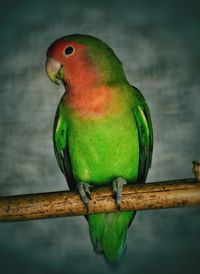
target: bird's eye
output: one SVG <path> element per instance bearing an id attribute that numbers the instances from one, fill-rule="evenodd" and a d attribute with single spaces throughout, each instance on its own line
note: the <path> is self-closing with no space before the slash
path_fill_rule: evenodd
<path id="1" fill-rule="evenodd" d="M 64 52 L 66 56 L 67 55 L 68 56 L 73 54 L 75 50 L 72 46 L 70 46 L 66 48 Z"/>

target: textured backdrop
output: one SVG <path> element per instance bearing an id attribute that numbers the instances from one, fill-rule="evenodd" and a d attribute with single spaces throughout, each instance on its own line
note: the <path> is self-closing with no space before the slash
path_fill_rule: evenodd
<path id="1" fill-rule="evenodd" d="M 99 37 L 111 46 L 122 61 L 129 81 L 142 91 L 150 107 L 153 123 L 155 142 L 152 168 L 147 181 L 154 181 L 177 178 L 192 177 L 191 164 L 193 159 L 200 160 L 200 89 L 200 50 L 200 40 L 199 35 L 200 21 L 198 1 L 180 1 L 176 0 L 160 1 L 85 1 L 41 1 L 36 0 L 12 1 L 7 0 L 0 3 L 0 154 L 0 195 L 8 195 L 63 190 L 67 189 L 65 180 L 57 166 L 52 147 L 52 126 L 56 107 L 63 92 L 63 87 L 57 87 L 47 79 L 44 68 L 46 50 L 52 41 L 61 36 L 73 33 L 86 33 Z M 20 273 L 33 274 L 101 273 L 140 274 L 161 273 L 188 273 L 193 274 L 200 273 L 199 257 L 200 251 L 200 207 L 195 208 L 176 209 L 139 212 L 128 233 L 128 246 L 126 255 L 119 269 L 110 269 L 101 257 L 94 254 L 90 243 L 87 224 L 84 218 L 78 217 L 14 223 L 0 223 L 0 270 L 1 274 Z"/>

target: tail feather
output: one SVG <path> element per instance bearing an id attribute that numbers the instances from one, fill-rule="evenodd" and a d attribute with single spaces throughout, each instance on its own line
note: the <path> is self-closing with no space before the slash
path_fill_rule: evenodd
<path id="1" fill-rule="evenodd" d="M 91 214 L 88 219 L 90 232 L 90 236 L 93 247 L 96 253 L 104 255 L 105 259 L 109 262 L 113 263 L 118 262 L 124 253 L 126 248 L 126 240 L 127 230 L 131 221 L 132 221 L 136 213 L 132 211 L 127 212 L 108 213 L 104 214 Z"/>

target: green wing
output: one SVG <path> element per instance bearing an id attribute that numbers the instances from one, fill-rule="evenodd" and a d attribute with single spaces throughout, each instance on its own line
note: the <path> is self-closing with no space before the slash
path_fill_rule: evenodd
<path id="1" fill-rule="evenodd" d="M 136 122 L 138 130 L 139 142 L 140 147 L 139 168 L 138 177 L 138 181 L 142 183 L 145 182 L 148 173 L 148 169 L 151 167 L 153 148 L 153 132 L 151 120 L 150 113 L 149 109 L 143 96 L 139 90 L 137 88 L 133 87 L 137 98 L 136 103 L 133 108 L 134 115 Z"/>
<path id="2" fill-rule="evenodd" d="M 68 146 L 67 129 L 67 120 L 65 110 L 63 106 L 63 103 L 62 98 L 57 109 L 54 122 L 53 137 L 54 150 L 57 161 L 60 168 L 66 179 L 70 189 L 72 190 L 75 189 L 76 184 L 75 181 L 72 170 L 69 154 Z"/>

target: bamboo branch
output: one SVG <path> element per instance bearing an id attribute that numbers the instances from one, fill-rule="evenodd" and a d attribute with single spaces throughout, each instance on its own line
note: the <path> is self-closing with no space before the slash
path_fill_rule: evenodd
<path id="1" fill-rule="evenodd" d="M 0 221 L 16 221 L 40 219 L 56 217 L 73 216 L 84 215 L 89 213 L 114 212 L 119 210 L 114 199 L 111 187 L 100 187 L 91 191 L 91 199 L 89 203 L 89 210 L 87 211 L 82 202 L 78 193 L 77 192 L 67 191 L 47 193 L 4 197 L 0 197 Z M 170 181 L 155 183 L 129 185 L 125 185 L 123 191 L 123 197 L 120 209 L 121 211 L 134 210 L 156 209 L 189 206 L 200 204 L 200 183 L 195 179 L 182 179 L 180 180 Z"/>

